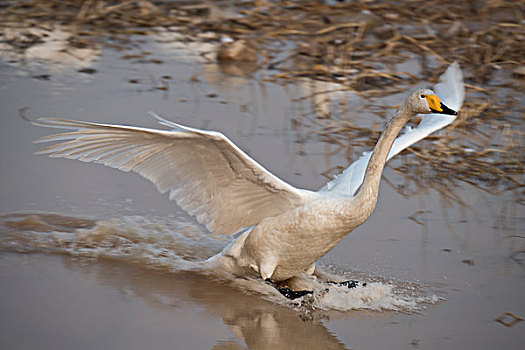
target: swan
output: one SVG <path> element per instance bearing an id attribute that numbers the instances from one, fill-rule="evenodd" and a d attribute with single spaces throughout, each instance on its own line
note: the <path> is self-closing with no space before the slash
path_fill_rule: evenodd
<path id="1" fill-rule="evenodd" d="M 451 123 L 465 96 L 458 64 L 450 66 L 435 89 L 448 96 L 454 109 L 446 105 L 431 89 L 419 89 L 411 93 L 389 121 L 371 153 L 365 155 L 322 189 L 316 192 L 294 187 L 275 176 L 252 159 L 220 132 L 206 131 L 177 124 L 152 113 L 159 122 L 171 130 L 161 130 L 131 126 L 106 124 L 51 118 L 40 118 L 33 122 L 35 125 L 73 130 L 40 138 L 34 142 L 58 142 L 35 153 L 102 164 L 128 172 L 133 171 L 153 182 L 161 193 L 169 192 L 169 198 L 213 232 L 219 234 L 237 234 L 235 239 L 216 255 L 204 262 L 208 266 L 255 274 L 272 283 L 287 282 L 297 290 L 305 288 L 291 281 L 315 274 L 315 263 L 351 232 L 369 218 L 376 206 L 381 176 L 387 159 L 430 133 Z M 396 140 L 404 125 L 419 113 L 433 118 L 423 120 L 419 126 Z"/>

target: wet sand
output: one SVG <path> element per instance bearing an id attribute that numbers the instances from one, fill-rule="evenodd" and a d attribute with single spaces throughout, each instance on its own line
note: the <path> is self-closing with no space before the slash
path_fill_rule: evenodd
<path id="1" fill-rule="evenodd" d="M 408 183 L 404 177 L 387 167 L 382 185 L 377 209 L 369 221 L 345 239 L 321 261 L 327 268 L 343 275 L 353 273 L 366 279 L 412 283 L 442 300 L 419 312 L 370 311 L 364 310 L 318 312 L 309 318 L 300 312 L 195 275 L 158 270 L 117 259 L 86 259 L 36 249 L 36 253 L 26 254 L 3 244 L 0 252 L 1 308 L 0 344 L 5 348 L 99 348 L 252 349 L 287 348 L 308 349 L 391 348 L 395 349 L 492 348 L 520 349 L 523 343 L 525 321 L 507 327 L 495 319 L 507 312 L 525 319 L 523 255 L 515 254 L 523 250 L 524 214 L 519 191 L 493 196 L 471 185 L 459 184 L 452 189 L 465 203 L 452 202 L 425 185 L 412 196 L 401 196 L 395 189 Z M 32 141 L 53 131 L 35 127 L 18 117 L 22 107 L 27 118 L 46 116 L 156 127 L 146 113 L 151 110 L 182 124 L 222 131 L 270 171 L 296 186 L 317 190 L 327 181 L 319 174 L 336 165 L 347 166 L 345 155 L 331 153 L 331 146 L 308 136 L 308 128 L 296 128 L 302 112 L 316 108 L 312 100 L 292 101 L 305 95 L 306 87 L 298 83 L 283 87 L 259 79 L 223 75 L 215 65 L 184 59 L 175 51 L 162 51 L 163 64 L 134 64 L 120 59 L 119 54 L 108 49 L 95 65 L 96 74 L 84 74 L 62 65 L 49 70 L 49 80 L 39 78 L 43 69 L 38 66 L 13 67 L 0 62 L 1 93 L 0 144 L 0 214 L 37 212 L 52 213 L 97 221 L 137 216 L 164 223 L 173 222 L 184 226 L 189 233 L 205 233 L 205 228 L 197 224 L 144 179 L 100 166 L 33 155 L 38 148 Z M 171 75 L 168 91 L 152 88 L 152 80 Z M 354 123 L 366 122 L 367 114 L 358 114 Z M 193 74 L 199 73 L 200 83 L 189 82 Z M 350 96 L 350 101 L 360 104 L 359 98 Z M 161 50 L 152 44 L 154 53 Z M 129 83 L 136 78 L 140 84 Z"/>

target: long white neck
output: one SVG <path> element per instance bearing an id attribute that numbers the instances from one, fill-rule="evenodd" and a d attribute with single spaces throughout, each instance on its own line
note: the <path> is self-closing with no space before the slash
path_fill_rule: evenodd
<path id="1" fill-rule="evenodd" d="M 397 110 L 395 114 L 386 126 L 379 139 L 374 149 L 365 172 L 364 179 L 362 184 L 354 199 L 361 206 L 367 209 L 367 215 L 364 219 L 368 218 L 376 206 L 380 182 L 383 170 L 389 153 L 393 143 L 401 130 L 408 120 L 416 114 L 409 112 L 405 103 L 401 108 Z"/>

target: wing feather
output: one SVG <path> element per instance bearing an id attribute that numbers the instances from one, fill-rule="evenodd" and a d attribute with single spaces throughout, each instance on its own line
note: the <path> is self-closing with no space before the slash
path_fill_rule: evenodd
<path id="1" fill-rule="evenodd" d="M 133 171 L 152 181 L 161 193 L 169 192 L 169 198 L 208 227 L 209 230 L 218 233 L 233 233 L 243 228 L 254 225 L 264 218 L 277 215 L 300 204 L 309 191 L 297 189 L 276 177 L 250 158 L 221 133 L 190 128 L 173 123 L 154 115 L 161 123 L 174 129 L 170 131 L 119 125 L 93 123 L 51 118 L 41 118 L 36 121 L 36 125 L 74 130 L 54 135 L 45 136 L 34 142 L 59 142 L 39 150 L 36 154 L 47 154 L 51 157 L 74 159 L 102 164 L 128 172 Z"/>

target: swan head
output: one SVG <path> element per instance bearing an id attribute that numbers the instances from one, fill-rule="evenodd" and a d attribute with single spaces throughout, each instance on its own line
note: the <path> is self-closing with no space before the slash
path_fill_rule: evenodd
<path id="1" fill-rule="evenodd" d="M 413 112 L 418 113 L 422 113 L 427 114 L 432 113 L 452 115 L 457 115 L 457 112 L 451 109 L 442 103 L 440 99 L 432 90 L 426 89 L 420 89 L 415 91 L 408 97 L 406 102 L 409 107 Z"/>

